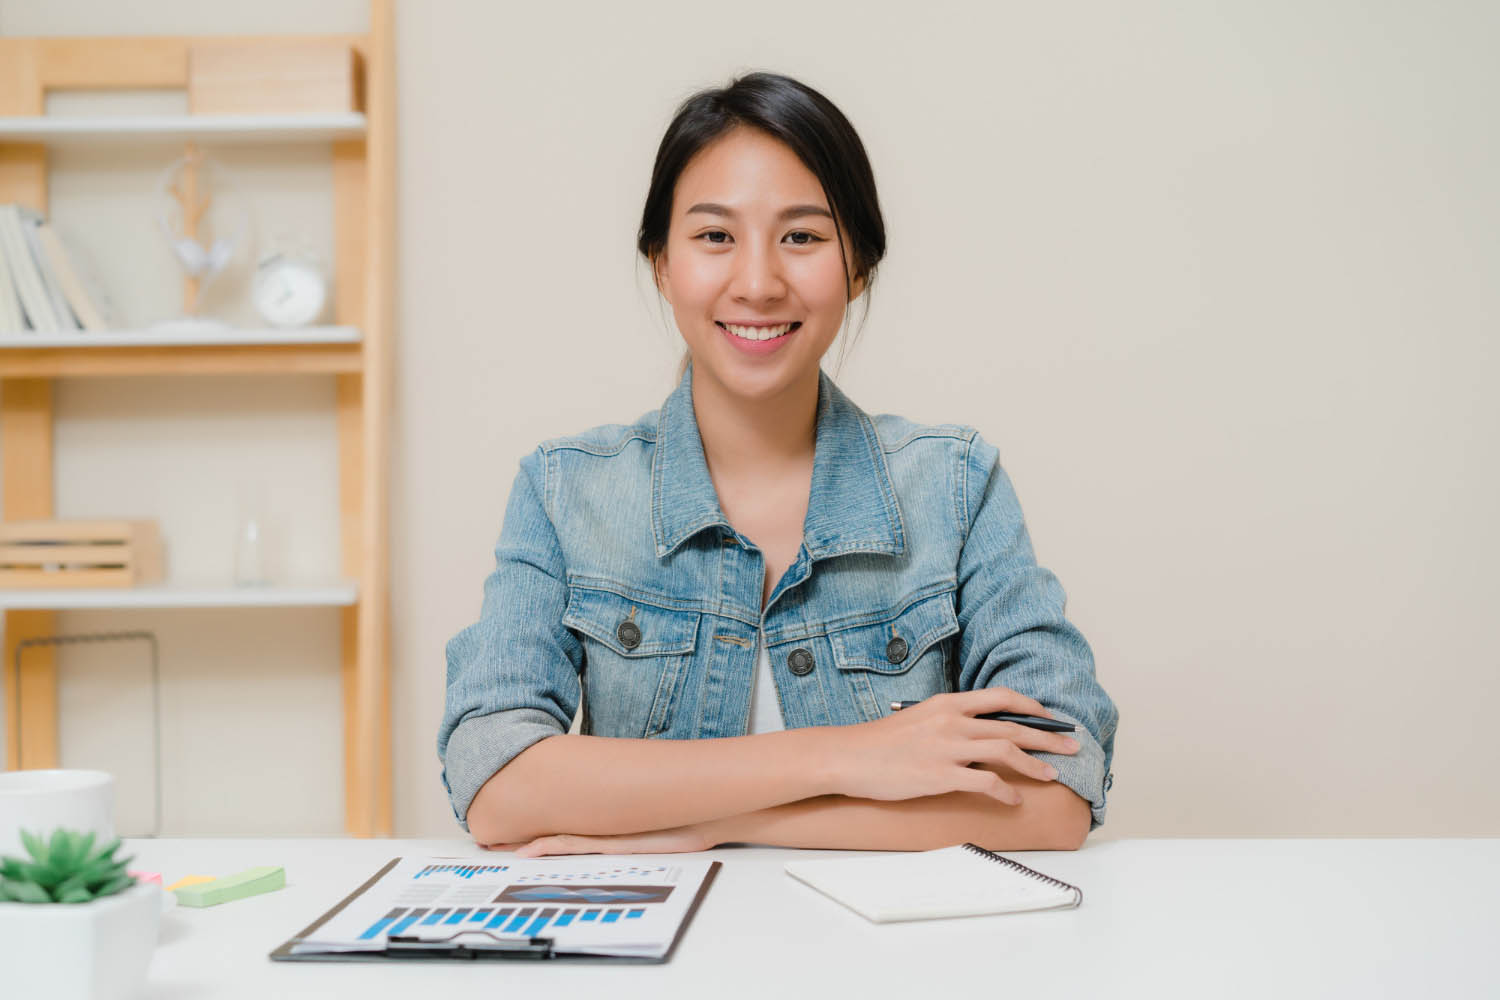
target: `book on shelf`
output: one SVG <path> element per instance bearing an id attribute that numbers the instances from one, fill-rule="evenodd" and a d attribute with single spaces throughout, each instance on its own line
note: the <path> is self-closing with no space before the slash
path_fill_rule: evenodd
<path id="1" fill-rule="evenodd" d="M 3 238 L 0 238 L 0 334 L 16 333 L 26 328 L 19 299 L 13 282 L 10 276 Z"/>
<path id="2" fill-rule="evenodd" d="M 18 203 L 0 204 L 0 333 L 53 332 L 107 329 L 107 323 L 98 304 L 100 296 L 88 286 L 53 225 L 33 209 Z"/>

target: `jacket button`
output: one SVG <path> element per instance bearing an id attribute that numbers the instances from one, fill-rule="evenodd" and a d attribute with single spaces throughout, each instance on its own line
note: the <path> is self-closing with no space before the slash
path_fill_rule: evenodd
<path id="1" fill-rule="evenodd" d="M 886 655 L 889 662 L 893 664 L 898 664 L 904 661 L 908 655 L 909 649 L 907 642 L 902 638 L 898 636 L 890 640 L 886 648 Z"/>
<path id="2" fill-rule="evenodd" d="M 633 650 L 640 644 L 642 637 L 639 627 L 632 621 L 627 620 L 620 623 L 616 631 L 617 638 L 625 648 Z"/>
<path id="3" fill-rule="evenodd" d="M 794 675 L 803 676 L 811 672 L 814 668 L 815 663 L 813 655 L 804 648 L 796 648 L 788 656 L 788 667 Z"/>

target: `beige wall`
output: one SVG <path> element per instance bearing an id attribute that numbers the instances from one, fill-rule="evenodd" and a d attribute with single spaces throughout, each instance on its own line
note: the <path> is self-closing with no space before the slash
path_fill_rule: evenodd
<path id="1" fill-rule="evenodd" d="M 856 123 L 873 159 L 891 245 L 864 333 L 840 380 L 865 410 L 976 424 L 1002 450 L 1043 563 L 1057 572 L 1121 715 L 1108 824 L 1095 836 L 1470 835 L 1500 833 L 1493 718 L 1500 682 L 1493 607 L 1500 603 L 1496 376 L 1500 257 L 1500 145 L 1493 124 L 1495 9 L 1473 4 L 915 4 L 501 4 L 399 4 L 400 330 L 393 496 L 394 707 L 397 832 L 455 833 L 434 756 L 447 638 L 475 616 L 516 461 L 540 439 L 654 409 L 669 389 L 679 345 L 631 251 L 655 145 L 678 99 L 751 67 L 788 72 L 825 91 Z M 331 384 L 317 379 L 65 383 L 59 398 L 59 513 L 113 513 L 121 501 L 164 519 L 176 572 L 227 573 L 237 497 L 261 478 L 295 483 L 273 494 L 286 572 L 334 567 Z M 67 615 L 67 627 L 155 626 L 165 642 L 168 833 L 337 833 L 341 819 L 336 615 L 316 611 Z M 363 2 L 223 4 L 0 1 L 0 34 L 364 30 Z M 122 826 L 149 822 L 149 743 L 138 659 L 64 658 L 64 763 L 119 762 Z M 103 269 L 141 319 L 172 297 L 171 265 L 149 232 L 129 263 L 106 252 L 147 220 L 130 185 L 149 182 L 157 161 L 145 156 L 116 171 L 78 160 L 59 165 L 58 219 L 94 223 Z M 240 165 L 266 212 L 327 218 L 317 155 L 284 165 L 243 150 Z"/>

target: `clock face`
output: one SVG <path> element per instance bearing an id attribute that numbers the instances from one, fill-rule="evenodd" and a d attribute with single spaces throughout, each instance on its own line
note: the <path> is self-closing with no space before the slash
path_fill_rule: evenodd
<path id="1" fill-rule="evenodd" d="M 312 322 L 322 313 L 326 298 L 326 285 L 322 276 L 315 267 L 292 260 L 279 259 L 267 263 L 257 272 L 252 291 L 254 303 L 260 314 L 272 325 L 283 327 L 301 326 Z"/>

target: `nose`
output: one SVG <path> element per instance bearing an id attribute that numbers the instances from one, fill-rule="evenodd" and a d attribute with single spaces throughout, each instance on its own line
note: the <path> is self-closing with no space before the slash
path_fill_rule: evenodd
<path id="1" fill-rule="evenodd" d="M 774 248 L 767 248 L 758 241 L 748 241 L 744 250 L 736 254 L 730 292 L 736 300 L 751 304 L 774 301 L 784 297 L 787 291 L 779 256 Z"/>

